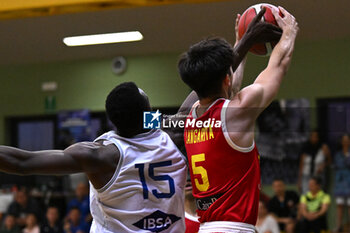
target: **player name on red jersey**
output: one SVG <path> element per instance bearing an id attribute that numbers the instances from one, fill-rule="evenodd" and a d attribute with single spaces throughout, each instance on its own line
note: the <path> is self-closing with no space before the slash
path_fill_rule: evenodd
<path id="1" fill-rule="evenodd" d="M 179 127 L 182 128 L 192 127 L 201 128 L 203 127 L 206 128 L 210 127 L 215 128 L 221 128 L 221 126 L 222 124 L 220 120 L 217 120 L 213 118 L 211 120 L 210 118 L 204 121 L 194 119 L 190 119 L 188 118 L 185 120 L 175 120 L 169 119 L 169 121 L 163 121 L 163 128 Z"/>
<path id="2" fill-rule="evenodd" d="M 203 142 L 214 138 L 215 137 L 213 131 L 212 127 L 206 127 L 208 128 L 194 129 L 184 131 L 186 140 L 185 143 L 187 144 L 191 144 Z"/>

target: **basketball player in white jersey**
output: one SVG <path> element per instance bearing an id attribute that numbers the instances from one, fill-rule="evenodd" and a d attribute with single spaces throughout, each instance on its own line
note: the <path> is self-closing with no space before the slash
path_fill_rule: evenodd
<path id="1" fill-rule="evenodd" d="M 86 174 L 90 182 L 90 203 L 93 222 L 90 232 L 94 233 L 149 232 L 169 232 L 180 233 L 185 231 L 184 212 L 184 189 L 186 178 L 186 163 L 178 149 L 183 145 L 183 130 L 168 129 L 167 134 L 162 130 L 148 130 L 143 128 L 143 112 L 151 110 L 148 98 L 134 83 L 123 83 L 112 90 L 106 99 L 106 111 L 109 118 L 118 130 L 108 132 L 99 137 L 93 142 L 81 142 L 73 145 L 64 150 L 27 151 L 5 146 L 0 146 L 0 171 L 8 173 L 23 175 L 61 175 L 82 172 Z M 259 14 L 254 22 L 250 26 L 246 34 L 234 49 L 235 63 L 231 66 L 236 69 L 253 43 L 273 41 L 278 40 L 282 32 L 277 28 L 259 21 L 263 14 Z M 179 111 L 186 115 L 194 102 L 199 98 L 192 92 L 185 101 Z"/>

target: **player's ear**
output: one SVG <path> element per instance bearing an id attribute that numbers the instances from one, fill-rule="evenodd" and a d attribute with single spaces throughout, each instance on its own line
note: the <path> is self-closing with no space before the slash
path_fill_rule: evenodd
<path id="1" fill-rule="evenodd" d="M 231 86 L 231 80 L 232 82 L 231 77 L 229 74 L 227 74 L 223 82 L 223 85 L 226 86 Z"/>

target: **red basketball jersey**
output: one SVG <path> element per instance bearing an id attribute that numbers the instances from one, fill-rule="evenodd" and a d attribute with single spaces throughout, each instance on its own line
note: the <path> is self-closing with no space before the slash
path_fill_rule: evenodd
<path id="1" fill-rule="evenodd" d="M 221 221 L 225 221 L 240 222 L 254 225 L 256 224 L 258 208 L 260 183 L 260 170 L 258 150 L 254 144 L 249 148 L 241 148 L 233 143 L 228 134 L 226 127 L 225 116 L 226 110 L 229 100 L 221 99 L 217 99 L 211 106 L 201 117 L 197 118 L 194 108 L 186 120 L 184 136 L 185 143 L 189 164 L 193 189 L 193 196 L 196 198 L 197 210 L 200 222 Z"/>
<path id="2" fill-rule="evenodd" d="M 199 221 L 198 221 L 197 217 L 195 217 L 191 215 L 190 215 L 185 212 L 185 219 L 186 229 L 185 233 L 198 233 L 200 225 Z"/>

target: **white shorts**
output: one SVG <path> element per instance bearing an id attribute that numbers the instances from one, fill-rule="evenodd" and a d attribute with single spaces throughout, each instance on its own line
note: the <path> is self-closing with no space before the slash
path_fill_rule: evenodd
<path id="1" fill-rule="evenodd" d="M 223 221 L 214 221 L 210 222 L 200 223 L 200 228 L 198 233 L 248 233 L 256 233 L 256 230 L 254 226 L 250 224 L 237 222 Z"/>
<path id="2" fill-rule="evenodd" d="M 339 205 L 345 205 L 350 206 L 350 197 L 336 197 L 336 204 Z"/>

